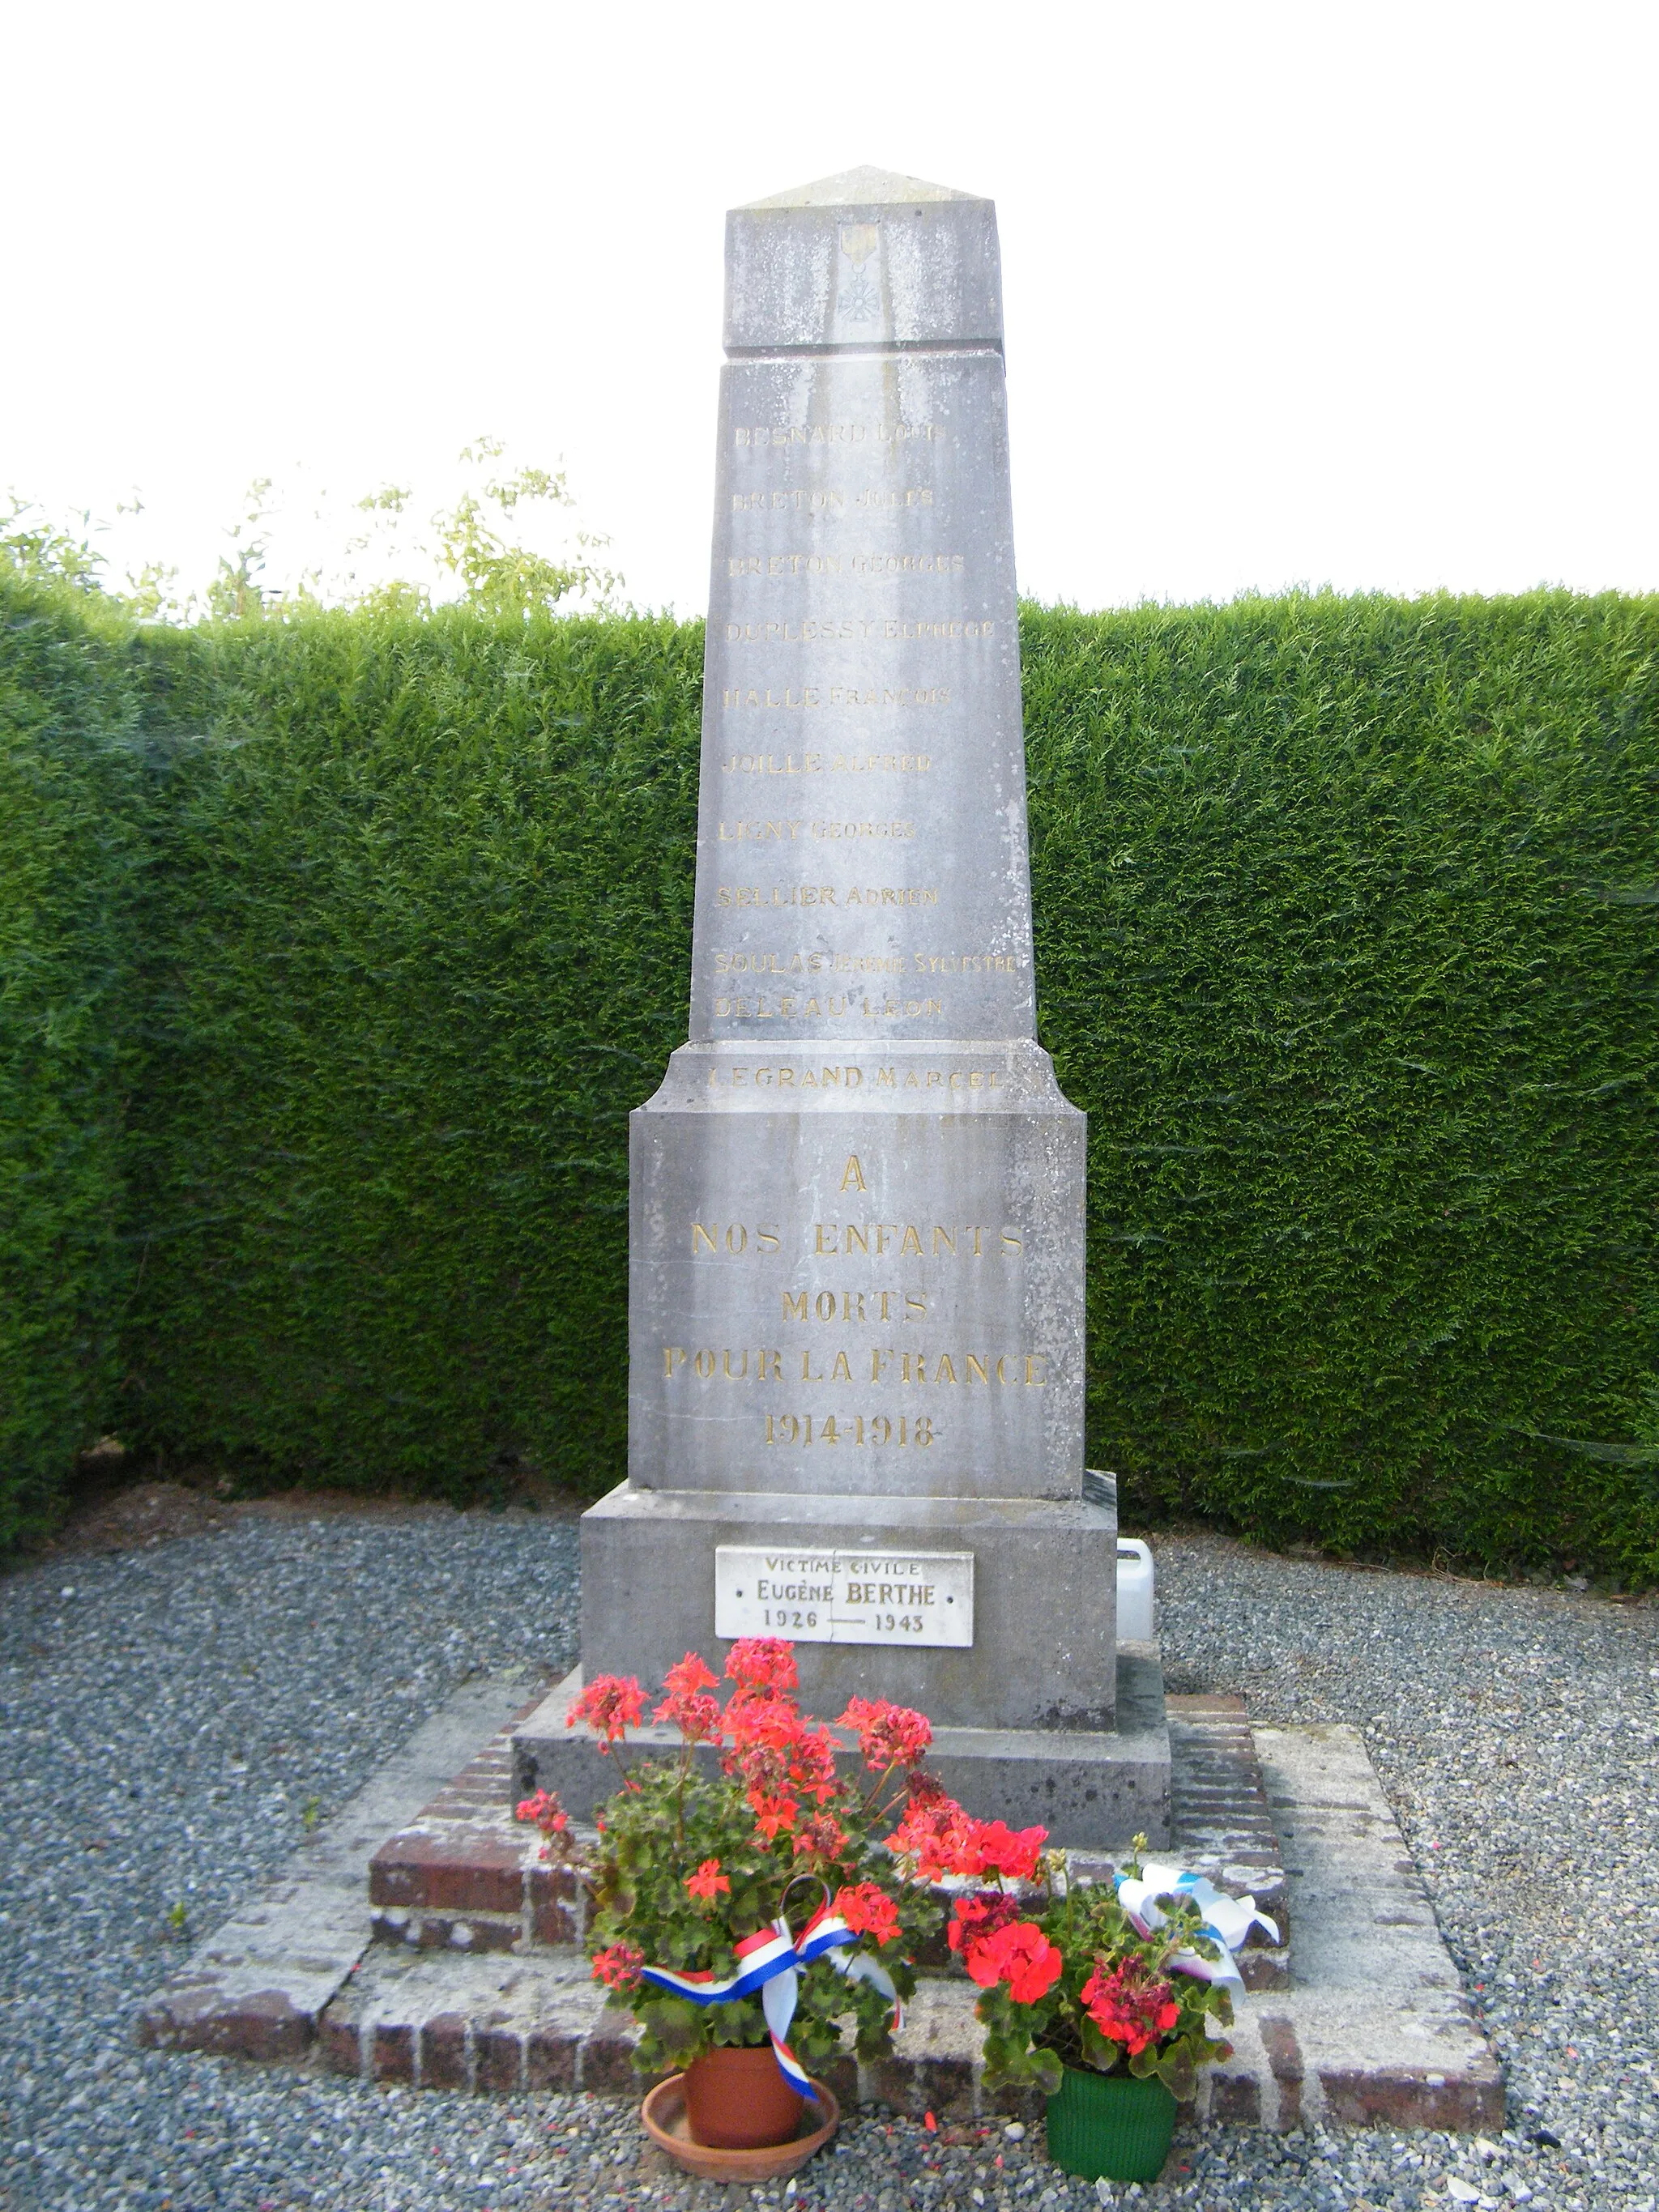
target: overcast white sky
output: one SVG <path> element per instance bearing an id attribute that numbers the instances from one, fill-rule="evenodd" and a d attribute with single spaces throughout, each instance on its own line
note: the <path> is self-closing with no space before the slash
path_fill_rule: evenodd
<path id="1" fill-rule="evenodd" d="M 1659 587 L 1659 7 L 1651 0 L 1352 0 L 866 7 L 610 4 L 297 4 L 264 9 L 0 0 L 8 213 L 0 276 L 0 485 L 108 516 L 138 488 L 148 511 L 111 538 L 118 555 L 155 552 L 204 579 L 252 477 L 355 495 L 390 479 L 436 486 L 461 442 L 488 429 L 522 459 L 564 460 L 586 523 L 605 532 L 636 604 L 705 605 L 725 208 L 866 161 L 994 197 L 1001 220 L 1020 586 L 1090 607 L 1328 582 L 1340 588 Z"/>

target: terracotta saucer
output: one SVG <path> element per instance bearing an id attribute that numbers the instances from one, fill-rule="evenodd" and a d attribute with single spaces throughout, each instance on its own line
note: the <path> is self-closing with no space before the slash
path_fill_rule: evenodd
<path id="1" fill-rule="evenodd" d="M 840 2124 L 838 2100 L 823 2083 L 814 2081 L 823 2116 L 816 2120 L 813 2106 L 804 2102 L 798 2136 L 788 2143 L 755 2149 L 725 2149 L 703 2147 L 692 2142 L 687 2126 L 682 2073 L 662 2081 L 647 2094 L 641 2106 L 641 2122 L 653 2142 L 688 2172 L 718 2182 L 756 2183 L 791 2175 L 829 2141 Z"/>

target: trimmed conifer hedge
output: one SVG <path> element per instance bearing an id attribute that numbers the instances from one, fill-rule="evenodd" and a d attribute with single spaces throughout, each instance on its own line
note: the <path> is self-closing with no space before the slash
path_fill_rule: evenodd
<path id="1" fill-rule="evenodd" d="M 1659 976 L 1659 600 L 1540 593 L 1505 600 L 1304 597 L 1093 617 L 1028 609 L 1023 617 L 1041 1030 L 1070 1096 L 1091 1112 L 1091 1457 L 1120 1470 L 1133 1515 L 1203 1514 L 1261 1536 L 1515 1567 L 1565 1560 L 1630 1579 L 1659 1576 L 1659 1186 L 1655 991 Z M 73 771 L 112 823 L 100 851 L 124 969 L 70 900 L 52 959 L 105 977 L 95 1144 L 106 1221 L 76 1292 L 101 1350 L 60 1404 L 145 1446 L 283 1479 L 486 1492 L 521 1462 L 590 1492 L 620 1476 L 625 1418 L 626 1120 L 685 1032 L 702 629 L 646 619 L 521 624 L 453 610 L 430 617 L 336 613 L 110 642 Z M 52 696 L 45 660 L 10 648 L 3 695 Z M 131 958 L 133 851 L 149 854 L 140 974 Z M 33 1092 L 13 1088 L 6 1143 L 29 1145 Z M 130 773 L 131 706 L 140 684 L 149 774 Z M 92 1183 L 70 1182 L 64 1219 L 84 1220 Z"/>
<path id="2" fill-rule="evenodd" d="M 0 1553 L 48 1532 L 75 1455 L 112 1416 L 125 1305 L 133 1277 L 134 1246 L 126 1237 L 125 1112 L 140 1062 L 135 960 L 146 849 L 139 805 L 138 697 L 133 640 L 118 615 L 64 586 L 21 586 L 0 568 Z"/>
<path id="3" fill-rule="evenodd" d="M 1033 612 L 1024 623 L 1041 1027 L 1068 1094 L 1090 1113 L 1091 1445 L 1126 1474 L 1133 1506 L 1212 1515 L 1255 1534 L 1512 1566 L 1564 1557 L 1649 1577 L 1659 1573 L 1659 601 L 1539 593 L 1505 600 L 1298 598 L 1091 618 Z"/>

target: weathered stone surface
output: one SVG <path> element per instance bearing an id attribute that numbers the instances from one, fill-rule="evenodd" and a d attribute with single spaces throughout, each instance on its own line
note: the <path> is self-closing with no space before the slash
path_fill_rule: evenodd
<path id="1" fill-rule="evenodd" d="M 1078 1498 L 1082 1475 L 1084 1120 L 1058 1093 L 1047 1056 L 1031 1042 L 883 1049 L 832 1040 L 815 1047 L 686 1048 L 675 1055 L 660 1091 L 632 1117 L 630 1164 L 630 1478 L 637 1488 Z"/>
<path id="2" fill-rule="evenodd" d="M 1295 1929 L 1289 1962 L 1271 1990 L 1245 1998 L 1230 2034 L 1234 2055 L 1200 2077 L 1199 2107 L 1212 2118 L 1285 2130 L 1311 2124 L 1401 2126 L 1473 2131 L 1502 2127 L 1502 2079 L 1468 2012 L 1420 1890 L 1396 1863 L 1405 1854 L 1360 1740 L 1350 1730 L 1312 1727 L 1260 1732 L 1273 1803 L 1296 1848 L 1288 1870 L 1260 1811 L 1261 1789 L 1237 1759 L 1235 1700 L 1176 1700 L 1177 1805 L 1208 1767 L 1208 1802 L 1195 1832 L 1176 1826 L 1172 1848 L 1218 1878 L 1244 1853 L 1256 1862 L 1244 1887 Z M 353 2071 L 413 2068 L 417 2081 L 512 2089 L 542 2080 L 636 2095 L 627 2016 L 605 2008 L 572 1950 L 506 1961 L 375 1951 L 324 2021 L 328 2063 Z M 1031 2100 L 993 2095 L 983 2087 L 975 1989 L 957 1972 L 925 1973 L 892 2058 L 859 2069 L 847 2057 L 831 2082 L 848 2106 L 860 2098 L 944 2121 L 1006 2111 L 1036 2118 Z M 1231 1774 L 1228 1810 L 1216 1794 L 1217 1763 L 1202 1756 L 1206 1741 L 1223 1744 Z M 1079 1854 L 1076 1871 L 1097 1877 L 1104 1867 Z"/>
<path id="3" fill-rule="evenodd" d="M 1212 2118 L 1286 2128 L 1302 2120 L 1475 2130 L 1501 2126 L 1502 2080 L 1471 2018 L 1361 1743 L 1351 1730 L 1312 1728 L 1261 1732 L 1276 1814 L 1296 1845 L 1296 1867 L 1287 1872 L 1243 1745 L 1237 1699 L 1171 1699 L 1176 1854 L 1231 1889 L 1248 1889 L 1296 1931 L 1289 1974 L 1271 1950 L 1247 1949 L 1243 1964 L 1272 1961 L 1277 1986 L 1243 2004 L 1233 2031 L 1234 2057 L 1205 2076 L 1200 2100 Z M 283 1942 L 264 1960 L 264 1979 L 210 1972 L 178 1978 L 148 2009 L 139 2032 L 150 2042 L 293 2063 L 316 2050 L 329 2070 L 477 2091 L 576 2087 L 636 2096 L 630 2021 L 605 2004 L 575 1943 L 548 1948 L 524 1927 L 511 1957 L 369 1943 L 368 1844 L 359 1838 L 356 1913 L 343 1925 L 338 1893 L 317 1870 L 360 1826 L 360 1800 L 301 1853 L 274 1894 L 283 1902 Z M 957 1973 L 927 1976 L 895 2058 L 862 2073 L 847 2057 L 829 2077 L 844 2104 L 878 2096 L 910 2112 L 1032 2112 L 983 2088 L 972 1987 Z M 469 1687 L 375 1783 L 376 1802 L 398 1808 L 404 1832 L 450 1838 L 452 1874 L 479 1838 L 481 1782 L 499 1790 L 507 1759 L 499 1735 L 443 1790 L 433 1786 L 434 1753 L 459 1761 L 492 1719 L 490 1692 Z M 202 1948 L 222 1961 L 246 1942 L 244 1915 Z M 1106 1864 L 1082 1851 L 1073 1863 L 1081 1878 L 1103 1878 Z M 1119 1698 L 1122 1719 L 1137 1709 L 1133 1682 Z M 510 1832 L 505 1796 L 497 1798 L 498 1835 Z M 587 1750 L 608 1788 L 617 1773 Z M 428 1801 L 418 1814 L 406 1808 L 423 1787 Z M 422 1911 L 419 1899 L 382 1913 Z"/>
<path id="4" fill-rule="evenodd" d="M 1002 330 L 1000 254 L 993 203 L 925 181 L 865 167 L 735 209 L 727 218 L 726 350 L 735 358 L 748 353 L 981 344 L 1000 348 Z"/>
<path id="5" fill-rule="evenodd" d="M 1114 1692 L 1115 1516 L 1082 1504 L 1085 1127 L 1036 1043 L 1018 638 L 994 209 L 974 197 L 868 170 L 781 195 L 732 214 L 701 782 L 690 1040 L 631 1125 L 629 1479 L 584 1524 L 584 1667 L 653 1677 L 689 1647 L 712 1648 L 714 1547 L 752 1540 L 817 1545 L 838 1530 L 975 1552 L 976 1617 L 972 1650 L 798 1645 L 809 1708 L 877 1691 L 922 1705 L 938 1724 L 969 1729 L 1109 1728 Z"/>
<path id="6" fill-rule="evenodd" d="M 1277 2125 L 1291 2125 L 1294 2112 L 1346 2124 L 1388 2124 L 1497 2131 L 1504 2124 L 1504 2083 L 1496 2062 L 1476 2023 L 1360 1736 L 1350 1727 L 1312 1725 L 1255 1730 L 1267 1791 L 1291 1870 L 1293 1986 L 1263 2001 L 1261 2017 L 1279 2101 Z"/>
<path id="7" fill-rule="evenodd" d="M 309 2047 L 324 2010 L 363 1953 L 370 1935 L 367 1881 L 371 1858 L 391 1831 L 414 1819 L 495 1733 L 527 1711 L 523 1683 L 489 1680 L 465 1687 L 295 1855 L 283 1875 L 195 1949 L 185 1966 L 148 2001 L 137 2020 L 138 2041 L 158 2047 L 209 2051 L 265 2059 L 293 2059 Z"/>
<path id="8" fill-rule="evenodd" d="M 1117 1726 L 1104 1730 L 944 1727 L 936 1729 L 928 1763 L 949 1790 L 981 1818 L 1000 1818 L 1016 1826 L 1042 1824 L 1060 1844 L 1121 1850 L 1139 1832 L 1161 1849 L 1170 1841 L 1170 1736 L 1164 1720 L 1161 1670 L 1150 1650 L 1142 1656 L 1125 1652 L 1119 1660 Z M 617 1764 L 583 1731 L 568 1729 L 565 1716 L 582 1680 L 578 1669 L 514 1731 L 516 1787 L 554 1790 L 574 1819 L 586 1823 L 617 1785 Z M 679 1740 L 671 1730 L 647 1728 L 629 1733 L 635 1752 L 677 1752 Z M 711 1775 L 718 1768 L 713 1747 L 698 1747 L 697 1761 Z M 849 1748 L 843 1764 L 849 1773 L 860 1772 L 855 1750 Z"/>
<path id="9" fill-rule="evenodd" d="M 830 1717 L 854 1694 L 882 1694 L 925 1709 L 936 1726 L 1109 1728 L 1115 1695 L 1115 1608 L 1107 1596 L 1115 1571 L 1115 1528 L 1112 1516 L 1075 1498 L 1064 1503 L 1015 1498 L 789 1494 L 715 1491 L 643 1492 L 623 1484 L 582 1517 L 584 1668 L 590 1674 L 622 1671 L 653 1684 L 689 1649 L 715 1657 L 714 1548 L 721 1544 L 823 1551 L 849 1545 L 974 1552 L 975 1640 L 964 1650 L 798 1642 L 795 1653 L 805 1704 Z"/>

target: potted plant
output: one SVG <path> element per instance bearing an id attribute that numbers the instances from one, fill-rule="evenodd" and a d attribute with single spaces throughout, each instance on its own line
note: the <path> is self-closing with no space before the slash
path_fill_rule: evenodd
<path id="1" fill-rule="evenodd" d="M 1168 2153 L 1178 2099 L 1191 2095 L 1198 2066 L 1230 2055 L 1231 2046 L 1211 2032 L 1231 2022 L 1231 1987 L 1242 1985 L 1231 1954 L 1258 1916 L 1252 1900 L 1232 1900 L 1177 1868 L 1142 1865 L 1143 1837 L 1114 1887 L 1069 1881 L 1063 1852 L 1044 1852 L 1042 1828 L 1011 1833 L 1000 1823 L 973 1822 L 945 1805 L 916 1808 L 893 1842 L 921 1875 L 970 1884 L 954 1901 L 947 1940 L 982 1993 L 975 2009 L 985 2027 L 986 2086 L 1036 2087 L 1047 2096 L 1048 2154 L 1065 2170 L 1085 2178 L 1141 2182 L 1156 2178 Z"/>
<path id="2" fill-rule="evenodd" d="M 633 2056 L 643 2073 L 684 2069 L 687 2123 L 694 2143 L 732 2149 L 789 2142 L 797 2133 L 803 2097 L 817 2099 L 811 2074 L 841 2049 L 841 2021 L 851 2015 L 860 2056 L 884 2056 L 915 1978 L 908 1954 L 939 1926 L 941 1907 L 878 1841 L 895 1814 L 930 1787 L 920 1765 L 933 1735 L 924 1715 L 879 1700 L 854 1698 L 836 1724 L 855 1737 L 860 1768 L 852 1768 L 849 1747 L 799 1710 L 793 1648 L 780 1639 L 749 1638 L 732 1645 L 726 1673 L 733 1687 L 722 1706 L 713 1672 L 692 1652 L 669 1671 L 653 1720 L 679 1731 L 678 1756 L 640 1758 L 628 1765 L 599 1819 L 599 1840 L 586 1868 L 592 1899 L 588 1941 L 593 1976 L 632 2008 L 641 2031 Z M 586 1686 L 570 1710 L 611 1749 L 642 1721 L 646 1699 L 636 1680 L 605 1675 Z M 719 1746 L 719 1771 L 698 1768 L 696 1746 Z"/>

